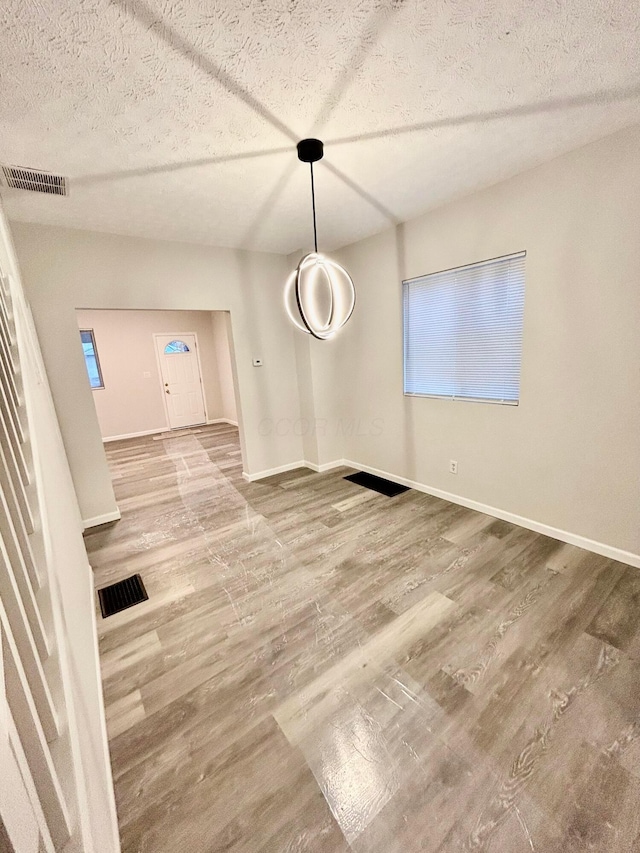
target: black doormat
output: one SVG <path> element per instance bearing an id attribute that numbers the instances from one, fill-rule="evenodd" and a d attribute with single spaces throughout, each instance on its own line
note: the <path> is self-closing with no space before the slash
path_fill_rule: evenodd
<path id="1" fill-rule="evenodd" d="M 380 493 L 386 496 L 392 497 L 405 492 L 410 488 L 370 474 L 365 472 L 358 472 L 344 477 L 344 479 Z"/>
<path id="2" fill-rule="evenodd" d="M 136 574 L 123 580 L 98 590 L 98 593 L 103 619 L 109 616 L 149 599 L 140 575 Z"/>

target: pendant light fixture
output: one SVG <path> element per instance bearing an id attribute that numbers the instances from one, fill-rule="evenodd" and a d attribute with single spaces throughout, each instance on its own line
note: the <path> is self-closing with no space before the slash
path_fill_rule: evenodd
<path id="1" fill-rule="evenodd" d="M 349 320 L 355 305 L 355 289 L 351 277 L 341 265 L 318 252 L 313 164 L 323 158 L 323 143 L 319 140 L 311 138 L 302 140 L 297 144 L 298 157 L 300 161 L 310 164 L 311 176 L 311 189 L 315 251 L 304 256 L 285 284 L 285 307 L 290 318 L 296 327 L 318 339 L 325 340 L 330 338 Z"/>

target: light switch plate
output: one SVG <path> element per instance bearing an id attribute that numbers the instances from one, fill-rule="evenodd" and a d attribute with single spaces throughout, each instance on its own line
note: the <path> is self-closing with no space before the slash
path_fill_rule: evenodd
<path id="1" fill-rule="evenodd" d="M 254 358 L 253 361 L 253 366 L 262 366 L 263 364 L 263 362 L 261 358 Z"/>

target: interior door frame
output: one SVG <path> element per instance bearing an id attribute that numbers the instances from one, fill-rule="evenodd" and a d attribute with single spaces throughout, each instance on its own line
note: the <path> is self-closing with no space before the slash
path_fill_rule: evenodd
<path id="1" fill-rule="evenodd" d="M 154 347 L 158 369 L 158 373 L 167 429 L 168 431 L 184 429 L 190 429 L 192 426 L 171 428 L 168 408 L 166 398 L 164 391 L 162 366 L 160 356 L 159 348 L 157 344 L 157 338 L 170 336 L 180 341 L 181 336 L 189 335 L 194 337 L 197 360 L 205 418 L 205 424 L 208 424 L 209 420 L 206 396 L 204 386 L 202 369 L 200 355 L 200 348 L 197 333 L 195 332 L 182 331 L 176 333 L 164 332 L 152 333 L 154 341 Z"/>

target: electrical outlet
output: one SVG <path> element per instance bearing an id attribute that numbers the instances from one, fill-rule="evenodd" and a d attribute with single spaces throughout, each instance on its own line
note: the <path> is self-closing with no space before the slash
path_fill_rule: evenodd
<path id="1" fill-rule="evenodd" d="M 458 472 L 458 462 L 454 460 L 450 460 L 449 467 L 449 472 L 453 474 L 457 474 Z"/>

